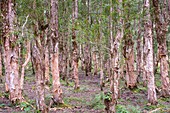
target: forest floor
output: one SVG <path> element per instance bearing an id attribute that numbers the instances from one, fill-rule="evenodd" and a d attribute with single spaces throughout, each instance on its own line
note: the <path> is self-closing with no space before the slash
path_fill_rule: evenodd
<path id="1" fill-rule="evenodd" d="M 104 93 L 100 91 L 100 87 L 99 82 L 100 81 L 99 76 L 85 76 L 83 72 L 79 74 L 80 78 L 80 89 L 76 91 L 73 88 L 74 83 L 70 81 L 68 86 L 62 79 L 61 81 L 63 93 L 63 99 L 65 104 L 64 105 L 54 106 L 50 109 L 50 113 L 100 113 L 104 113 L 105 111 L 104 109 L 105 107 L 103 103 Z M 118 101 L 116 109 L 117 109 L 117 113 L 168 113 L 169 110 L 170 112 L 170 98 L 163 98 L 158 95 L 158 105 L 151 105 L 147 103 L 147 89 L 141 85 L 139 85 L 137 89 L 132 91 L 124 87 L 124 81 L 121 81 L 120 93 L 121 95 L 119 100 Z M 10 101 L 6 98 L 8 94 L 4 92 L 4 84 L 0 82 L 0 113 L 20 113 L 31 112 L 29 113 L 35 112 L 35 101 L 36 95 L 35 88 L 35 80 L 33 75 L 28 73 L 25 77 L 24 92 L 23 94 L 26 100 L 26 102 L 24 102 L 18 105 L 14 105 L 10 103 Z M 51 94 L 49 89 L 52 89 L 50 85 L 49 88 L 47 86 L 45 96 L 46 100 L 46 104 L 49 105 L 51 98 Z M 104 88 L 104 92 L 109 91 L 109 83 L 106 83 L 106 87 Z"/>

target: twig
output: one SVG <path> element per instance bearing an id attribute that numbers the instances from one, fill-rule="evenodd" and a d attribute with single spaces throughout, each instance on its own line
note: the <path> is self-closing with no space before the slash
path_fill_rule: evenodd
<path id="1" fill-rule="evenodd" d="M 24 34 L 24 28 L 28 20 L 29 15 L 27 15 L 26 20 L 22 27 L 22 35 L 21 35 L 23 38 Z"/>
<path id="2" fill-rule="evenodd" d="M 149 112 L 147 113 L 153 113 L 161 109 L 162 108 L 158 108 Z"/>

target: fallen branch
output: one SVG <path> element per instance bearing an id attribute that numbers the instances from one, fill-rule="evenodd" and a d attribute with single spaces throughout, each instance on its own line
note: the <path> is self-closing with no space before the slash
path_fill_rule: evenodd
<path id="1" fill-rule="evenodd" d="M 149 112 L 147 113 L 153 113 L 160 110 L 162 108 L 158 108 Z"/>

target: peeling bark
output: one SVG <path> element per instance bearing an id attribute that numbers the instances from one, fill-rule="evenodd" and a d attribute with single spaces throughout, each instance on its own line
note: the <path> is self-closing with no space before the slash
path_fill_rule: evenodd
<path id="1" fill-rule="evenodd" d="M 72 54 L 72 63 L 73 71 L 72 75 L 73 73 L 74 82 L 75 84 L 74 89 L 78 89 L 80 88 L 79 83 L 78 68 L 78 46 L 76 40 L 76 32 L 77 32 L 75 28 L 76 26 L 76 21 L 78 17 L 78 0 L 73 0 L 73 6 L 72 10 L 73 8 L 72 21 L 73 26 L 72 31 L 72 41 L 73 39 L 72 43 L 73 47 Z"/>
<path id="2" fill-rule="evenodd" d="M 148 84 L 147 82 L 148 92 L 148 99 L 149 103 L 153 104 L 157 104 L 157 99 L 155 87 L 154 73 L 154 69 L 153 65 L 154 67 L 153 54 L 153 42 L 152 37 L 153 39 L 152 32 L 152 27 L 151 23 L 150 10 L 149 12 L 150 8 L 150 5 L 149 0 L 145 0 L 144 3 L 144 10 L 146 14 L 144 15 L 147 15 L 143 18 L 145 18 L 144 29 L 144 35 L 145 41 L 144 48 L 145 64 L 145 69 L 146 73 L 145 73 L 147 78 Z"/>
<path id="3" fill-rule="evenodd" d="M 131 13 L 130 9 L 130 5 L 131 4 L 127 3 L 125 4 L 124 5 L 125 9 L 128 10 L 127 14 L 123 14 L 125 15 L 125 23 L 124 27 L 125 31 L 124 40 L 125 38 L 125 44 L 123 48 L 124 48 L 124 55 L 126 66 L 126 85 L 129 89 L 133 89 L 137 87 L 137 76 L 134 71 L 134 63 L 135 65 L 134 60 L 134 43 L 132 35 L 131 28 L 130 30 L 131 25 L 129 21 L 131 21 L 130 18 L 130 13 Z"/>
<path id="4" fill-rule="evenodd" d="M 38 47 L 37 49 L 37 45 L 34 45 L 33 49 L 32 47 L 32 52 L 35 71 L 36 85 L 36 105 L 37 109 L 43 112 L 44 113 L 46 112 L 47 108 L 45 102 L 45 87 L 44 89 L 45 84 L 44 82 L 45 80 L 44 71 L 42 71 L 44 68 L 44 66 L 42 62 L 43 62 L 42 59 L 43 61 L 43 56 L 41 52 L 41 49 L 40 51 Z"/>
<path id="5" fill-rule="evenodd" d="M 139 28 L 138 32 L 137 43 L 136 51 L 137 49 L 136 63 L 137 61 L 137 72 L 138 78 L 142 75 L 143 71 L 142 72 L 143 68 L 142 70 L 143 60 L 143 50 L 142 46 L 143 48 L 143 43 L 141 33 L 141 31 L 140 24 L 138 30 Z M 139 83 L 139 78 L 138 81 Z"/>
<path id="6" fill-rule="evenodd" d="M 94 66 L 93 75 L 96 76 L 97 76 L 98 72 L 99 65 L 98 60 L 97 52 L 95 51 L 95 47 L 92 54 L 93 66 Z"/>
<path id="7" fill-rule="evenodd" d="M 49 72 L 50 74 L 50 70 L 49 66 L 50 68 L 49 59 L 49 50 L 47 46 L 45 49 L 45 82 L 47 85 L 50 81 L 50 77 Z"/>
<path id="8" fill-rule="evenodd" d="M 126 68 L 126 84 L 128 88 L 132 89 L 137 87 L 137 77 L 134 72 L 134 51 L 133 47 L 134 43 L 132 39 L 132 36 L 131 35 L 127 35 L 125 43 L 125 51 L 124 49 L 125 53 Z"/>
<path id="9" fill-rule="evenodd" d="M 1 8 L 2 13 L 3 23 L 3 36 L 4 54 L 5 73 L 6 78 L 5 87 L 6 91 L 9 91 L 10 95 L 9 97 L 12 102 L 14 103 L 22 101 L 22 97 L 20 88 L 19 75 L 19 61 L 18 63 L 19 58 L 18 50 L 19 50 L 18 45 L 16 42 L 18 38 L 13 32 L 14 32 L 15 28 L 14 29 L 15 19 L 15 11 L 14 7 L 15 1 L 13 0 L 9 0 L 7 1 L 3 1 L 1 4 L 2 10 Z"/>
<path id="10" fill-rule="evenodd" d="M 168 30 L 168 14 L 166 10 L 166 6 L 167 6 L 166 0 L 163 1 L 164 4 L 163 5 L 162 11 L 161 11 L 159 3 L 159 0 L 153 0 L 154 11 L 155 17 L 155 27 L 157 36 L 158 48 L 158 58 L 160 62 L 160 72 L 162 84 L 162 96 L 167 97 L 165 96 L 170 96 L 170 83 L 168 75 L 169 66 L 168 61 L 168 54 L 166 40 L 166 34 Z"/>
<path id="11" fill-rule="evenodd" d="M 51 54 L 52 56 L 51 64 L 52 74 L 52 79 L 53 83 L 52 84 L 53 89 L 52 90 L 53 97 L 53 101 L 55 104 L 62 103 L 63 103 L 62 96 L 62 90 L 60 86 L 61 86 L 60 82 L 59 69 L 59 50 L 58 46 L 59 42 L 58 25 L 58 0 L 54 1 L 56 0 L 51 0 L 51 28 L 52 34 L 51 32 L 52 48 Z"/>
<path id="12" fill-rule="evenodd" d="M 111 75 L 111 80 L 110 78 L 111 82 L 110 87 L 112 94 L 112 99 L 111 103 L 110 108 L 111 113 L 115 113 L 116 111 L 115 106 L 116 108 L 117 101 L 119 94 L 119 90 L 118 90 L 120 74 L 119 75 L 120 69 L 119 63 L 120 57 L 119 51 L 120 47 L 120 41 L 122 40 L 123 34 L 123 30 L 120 26 L 117 30 L 117 32 L 113 43 L 113 40 L 111 40 L 111 49 L 112 65 L 113 75 Z M 121 9 L 120 9 L 122 4 L 122 0 L 119 0 L 119 5 L 117 10 L 120 17 L 122 15 L 121 13 Z M 121 17 L 118 21 L 119 25 L 121 26 L 123 23 L 123 21 Z"/>
<path id="13" fill-rule="evenodd" d="M 0 82 L 2 82 L 2 75 L 3 75 L 2 68 L 4 66 L 2 65 L 2 45 L 0 44 Z M 1 43 L 1 42 L 0 42 Z"/>

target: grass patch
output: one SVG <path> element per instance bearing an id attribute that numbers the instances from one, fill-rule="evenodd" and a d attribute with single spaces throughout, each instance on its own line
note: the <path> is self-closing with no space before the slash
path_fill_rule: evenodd
<path id="1" fill-rule="evenodd" d="M 80 87 L 79 89 L 73 90 L 71 90 L 75 93 L 83 92 L 87 91 L 87 87 L 85 86 Z"/>
<path id="2" fill-rule="evenodd" d="M 100 93 L 94 96 L 94 100 L 93 98 L 92 101 L 87 103 L 88 106 L 94 109 L 104 109 L 105 107 L 104 102 L 103 104 L 104 94 L 103 92 L 101 93 Z"/>
<path id="3" fill-rule="evenodd" d="M 23 81 L 32 82 L 35 80 L 35 77 L 31 76 L 25 76 L 25 80 Z"/>
<path id="4" fill-rule="evenodd" d="M 155 105 L 146 105 L 145 107 L 144 105 L 144 110 L 147 110 L 148 111 L 156 109 L 158 107 Z"/>
<path id="5" fill-rule="evenodd" d="M 136 106 L 128 105 L 127 108 L 130 113 L 141 113 L 140 107 L 138 106 Z"/>
<path id="6" fill-rule="evenodd" d="M 65 86 L 69 86 L 73 87 L 74 86 L 74 82 L 70 81 L 67 82 L 62 79 L 60 79 L 61 84 Z"/>
<path id="7" fill-rule="evenodd" d="M 116 113 L 132 113 L 128 111 L 124 105 L 119 105 L 119 103 L 116 107 Z"/>
<path id="8" fill-rule="evenodd" d="M 68 104 L 72 101 L 77 101 L 78 102 L 85 103 L 85 100 L 81 98 L 73 97 L 66 97 L 63 99 L 64 103 Z"/>

